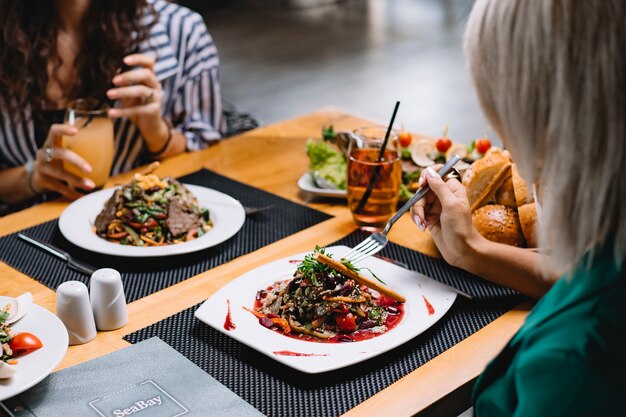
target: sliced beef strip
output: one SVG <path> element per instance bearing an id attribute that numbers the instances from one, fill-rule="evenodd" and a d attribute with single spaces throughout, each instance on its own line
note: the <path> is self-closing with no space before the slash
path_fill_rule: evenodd
<path id="1" fill-rule="evenodd" d="M 103 209 L 96 218 L 95 223 L 96 230 L 98 234 L 106 234 L 108 226 L 115 217 L 116 210 L 123 197 L 122 189 L 117 189 L 114 193 L 110 199 L 106 202 Z"/>
<path id="2" fill-rule="evenodd" d="M 168 217 L 164 225 L 169 229 L 172 234 L 177 237 L 187 232 L 191 229 L 201 225 L 200 219 L 198 215 L 192 212 L 187 211 L 184 203 L 178 198 L 173 198 L 169 204 L 168 213 Z"/>

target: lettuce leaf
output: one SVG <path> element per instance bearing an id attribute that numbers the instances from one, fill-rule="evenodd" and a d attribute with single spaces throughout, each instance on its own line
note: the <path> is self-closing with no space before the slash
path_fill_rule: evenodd
<path id="1" fill-rule="evenodd" d="M 317 141 L 310 139 L 307 143 L 307 154 L 309 158 L 309 168 L 312 173 L 317 171 L 317 175 L 330 182 L 335 185 L 338 189 L 346 189 L 346 172 L 347 168 L 346 161 L 343 154 L 338 150 L 323 141 Z"/>

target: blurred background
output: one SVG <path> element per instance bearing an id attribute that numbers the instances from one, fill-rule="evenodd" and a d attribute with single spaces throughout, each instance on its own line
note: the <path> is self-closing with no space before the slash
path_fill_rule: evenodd
<path id="1" fill-rule="evenodd" d="M 223 95 L 241 111 L 248 112 L 264 123 L 271 123 L 329 105 L 345 108 L 356 114 L 384 122 L 389 120 L 395 101 L 400 99 L 401 105 L 397 120 L 409 130 L 432 136 L 440 136 L 445 125 L 449 123 L 449 135 L 455 142 L 468 143 L 487 132 L 487 123 L 481 112 L 465 67 L 462 44 L 463 31 L 473 0 L 183 0 L 178 2 L 202 13 L 220 52 Z"/>

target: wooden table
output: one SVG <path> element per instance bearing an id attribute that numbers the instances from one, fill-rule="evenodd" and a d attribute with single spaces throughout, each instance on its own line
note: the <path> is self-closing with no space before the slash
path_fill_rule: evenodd
<path id="1" fill-rule="evenodd" d="M 356 229 L 344 200 L 316 200 L 298 189 L 297 180 L 307 169 L 308 159 L 305 153 L 305 144 L 308 138 L 318 138 L 323 125 L 333 124 L 336 130 L 348 130 L 373 123 L 332 108 L 328 108 L 296 118 L 254 130 L 222 142 L 201 152 L 180 155 L 163 162 L 156 172 L 160 175 L 181 176 L 205 167 L 226 176 L 276 194 L 285 198 L 331 214 L 336 217 L 158 292 L 129 304 L 129 323 L 117 331 L 99 332 L 96 339 L 84 345 L 70 347 L 58 369 L 62 369 L 125 347 L 129 345 L 122 337 L 205 300 L 231 280 L 256 267 L 291 254 L 311 250 L 316 244 L 325 245 L 335 241 Z M 391 416 L 414 415 L 475 378 L 521 325 L 528 309 L 523 306 L 510 311 L 466 339 L 346 413 L 347 416 L 367 416 L 384 414 Z M 35 302 L 54 312 L 56 292 L 0 262 L 0 295 L 16 296 L 26 291 L 33 293 Z M 69 202 L 55 201 L 42 204 L 0 219 L 0 235 L 6 235 L 59 216 Z M 437 251 L 428 233 L 421 233 L 406 214 L 390 233 L 389 240 L 436 257 Z M 129 180 L 131 172 L 112 179 L 107 185 L 118 184 Z"/>

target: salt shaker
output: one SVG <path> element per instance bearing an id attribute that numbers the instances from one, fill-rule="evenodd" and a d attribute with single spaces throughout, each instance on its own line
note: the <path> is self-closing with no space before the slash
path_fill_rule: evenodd
<path id="1" fill-rule="evenodd" d="M 109 268 L 103 268 L 94 272 L 91 277 L 90 284 L 90 296 L 93 313 L 98 330 L 104 331 L 117 329 L 125 325 L 128 321 L 128 316 L 125 296 L 120 274 L 117 270 Z"/>
<path id="2" fill-rule="evenodd" d="M 56 297 L 56 314 L 64 324 L 68 332 L 69 340 L 69 345 L 78 345 L 86 343 L 95 338 L 97 333 L 93 314 L 86 285 L 78 281 L 68 281 L 63 283 L 57 288 Z"/>

